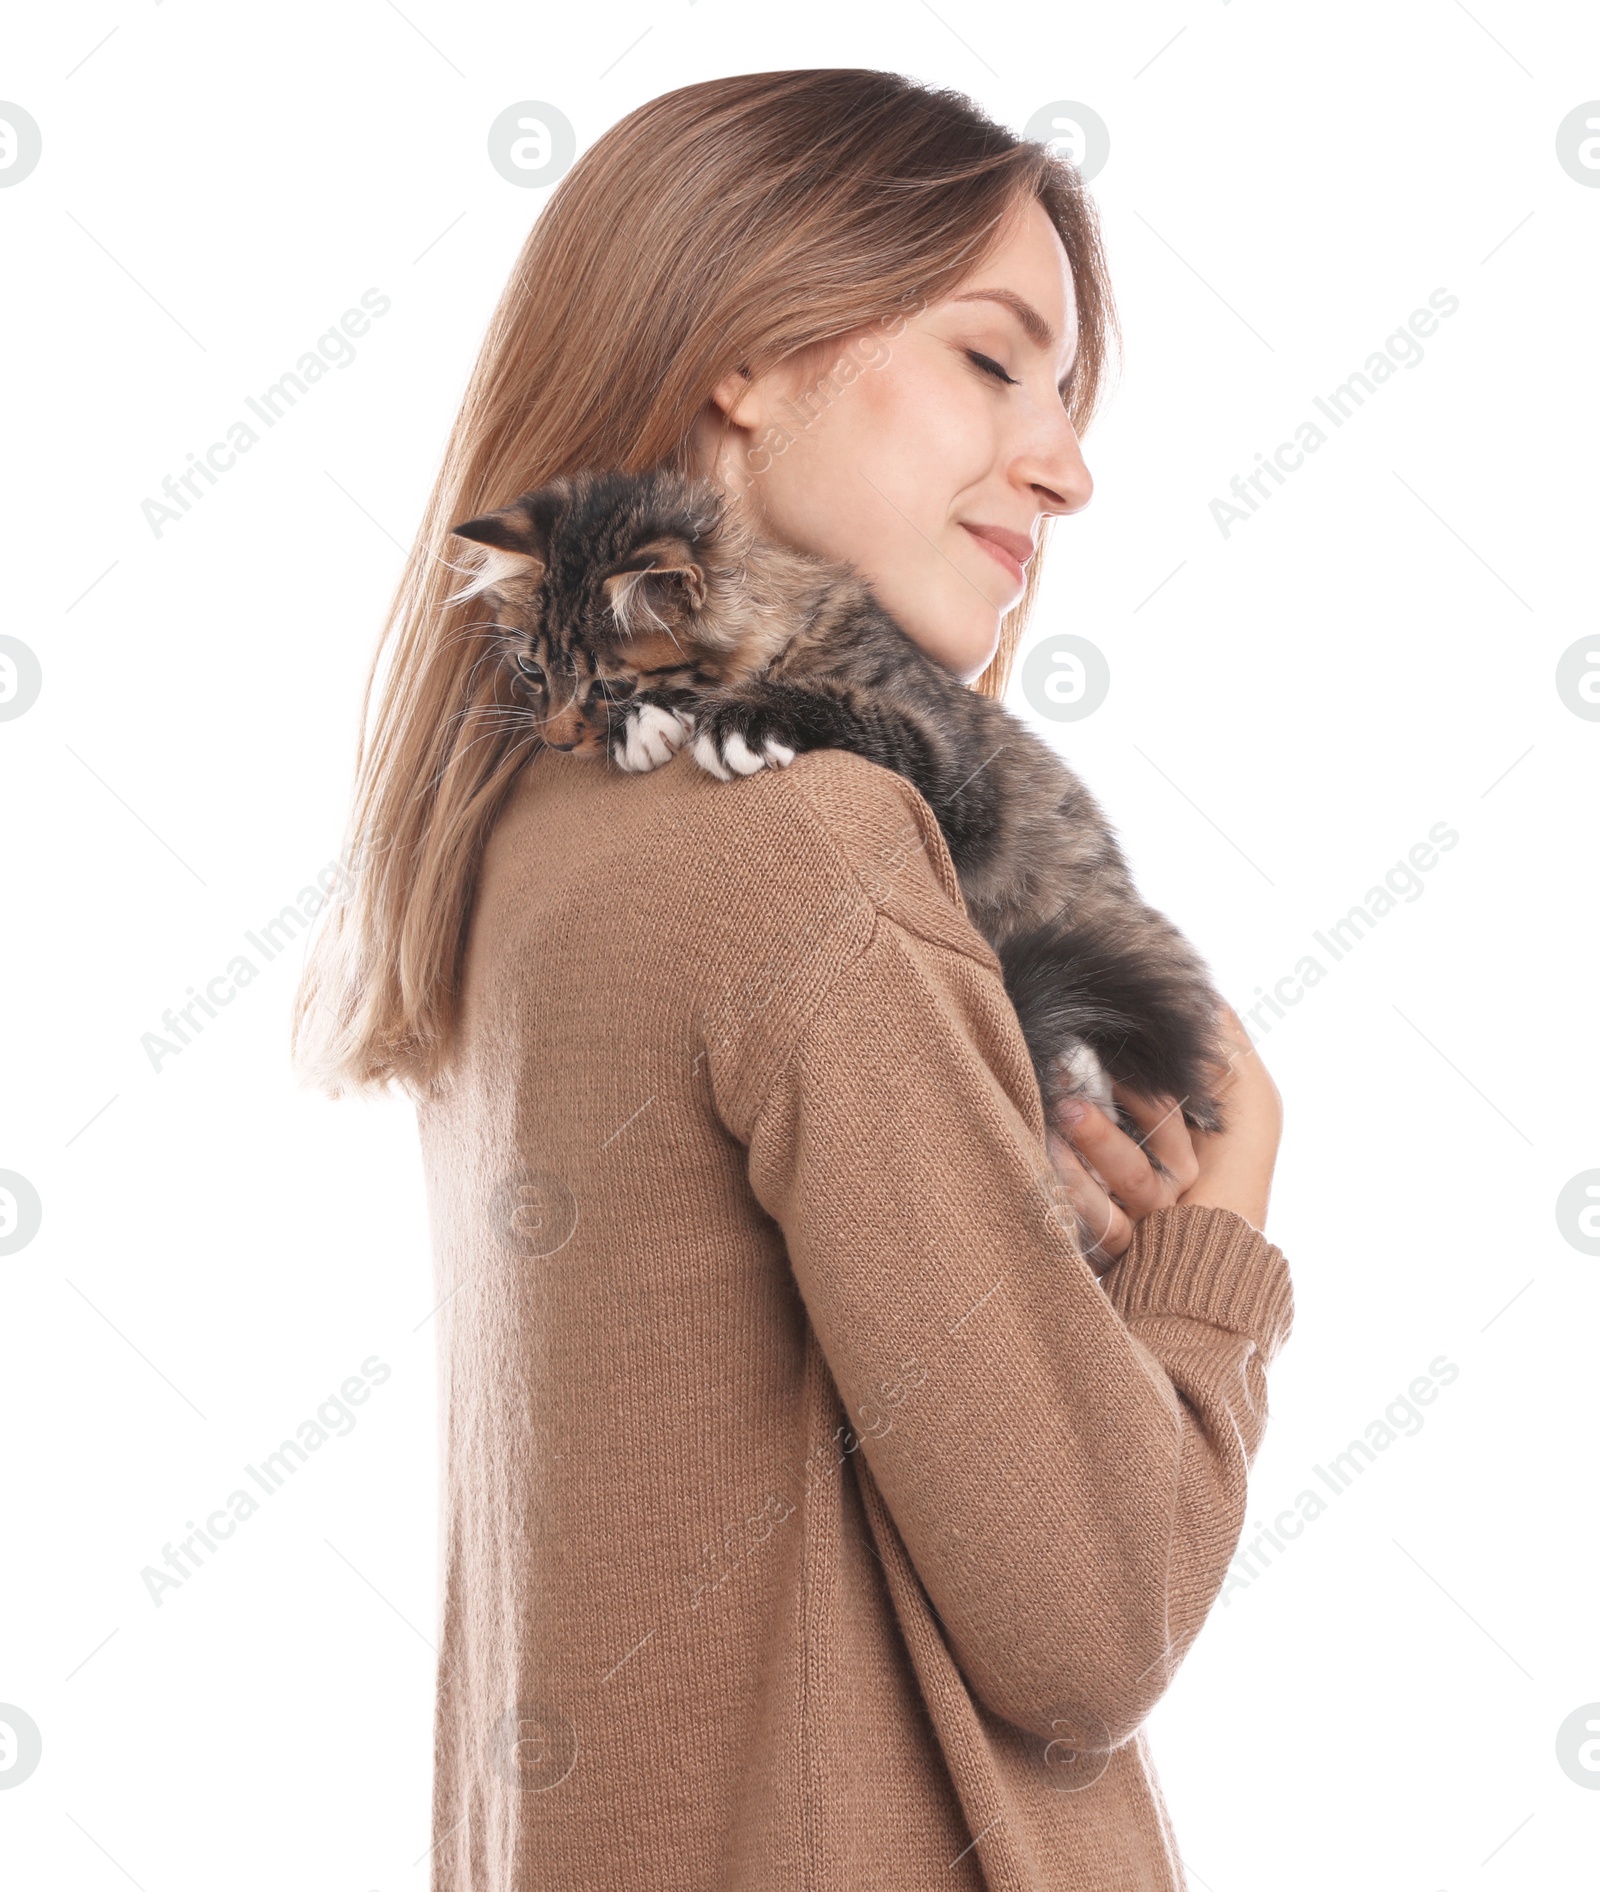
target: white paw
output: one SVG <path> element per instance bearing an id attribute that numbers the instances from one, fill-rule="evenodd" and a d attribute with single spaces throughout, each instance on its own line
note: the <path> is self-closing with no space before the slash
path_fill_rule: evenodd
<path id="1" fill-rule="evenodd" d="M 692 721 L 684 714 L 653 704 L 645 704 L 625 711 L 623 737 L 612 751 L 618 766 L 629 772 L 650 772 L 670 760 L 692 732 Z"/>
<path id="2" fill-rule="evenodd" d="M 794 760 L 795 750 L 772 736 L 764 739 L 759 752 L 753 751 L 738 732 L 730 732 L 719 738 L 705 732 L 695 738 L 693 752 L 695 759 L 702 768 L 723 780 L 752 774 L 764 768 L 786 766 Z"/>
<path id="3" fill-rule="evenodd" d="M 1073 1095 L 1094 1103 L 1109 1114 L 1113 1111 L 1113 1083 L 1095 1052 L 1088 1044 L 1078 1041 L 1073 1047 L 1058 1057 L 1057 1066 L 1066 1077 L 1066 1088 Z"/>

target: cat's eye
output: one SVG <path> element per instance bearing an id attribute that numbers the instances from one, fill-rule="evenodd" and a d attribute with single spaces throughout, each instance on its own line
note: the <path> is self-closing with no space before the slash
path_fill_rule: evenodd
<path id="1" fill-rule="evenodd" d="M 515 662 L 523 677 L 536 684 L 542 684 L 545 679 L 545 674 L 541 666 L 524 652 L 517 652 Z"/>
<path id="2" fill-rule="evenodd" d="M 633 695 L 638 687 L 634 680 L 618 677 L 603 677 L 597 679 L 594 688 L 594 693 L 608 701 L 622 700 Z"/>
<path id="3" fill-rule="evenodd" d="M 969 359 L 984 372 L 1009 385 L 1020 385 L 1018 379 L 1010 375 L 999 362 L 977 350 L 969 349 L 966 352 Z"/>

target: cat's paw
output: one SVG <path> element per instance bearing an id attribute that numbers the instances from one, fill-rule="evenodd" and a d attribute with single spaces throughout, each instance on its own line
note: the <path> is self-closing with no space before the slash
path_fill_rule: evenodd
<path id="1" fill-rule="evenodd" d="M 767 715 L 744 706 L 718 706 L 703 717 L 693 743 L 694 758 L 701 767 L 724 781 L 756 773 L 762 769 L 787 766 L 795 758 L 796 747 L 782 737 Z"/>
<path id="2" fill-rule="evenodd" d="M 731 731 L 719 736 L 706 732 L 695 738 L 693 753 L 700 766 L 724 781 L 755 773 L 764 768 L 785 766 L 794 759 L 795 751 L 774 737 L 765 738 L 758 750 L 753 750 L 738 731 Z"/>
<path id="3" fill-rule="evenodd" d="M 1096 1104 L 1118 1127 L 1122 1127 L 1110 1079 L 1094 1050 L 1083 1040 L 1074 1040 L 1051 1059 L 1041 1080 L 1047 1119 L 1058 1134 L 1067 1134 L 1062 1112 L 1075 1102 Z"/>
<path id="4" fill-rule="evenodd" d="M 1099 1057 L 1090 1045 L 1082 1040 L 1075 1040 L 1058 1054 L 1054 1062 L 1054 1076 L 1063 1096 L 1094 1103 L 1109 1115 L 1114 1109 L 1112 1081 Z"/>
<path id="5" fill-rule="evenodd" d="M 693 720 L 688 714 L 652 703 L 630 705 L 623 711 L 619 727 L 611 738 L 611 754 L 618 766 L 628 772 L 645 773 L 661 767 L 675 754 L 693 732 Z"/>

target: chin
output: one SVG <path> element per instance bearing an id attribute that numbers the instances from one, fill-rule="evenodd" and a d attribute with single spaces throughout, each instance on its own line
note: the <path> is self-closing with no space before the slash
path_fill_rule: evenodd
<path id="1" fill-rule="evenodd" d="M 1000 627 L 997 619 L 952 641 L 951 648 L 956 655 L 945 663 L 964 683 L 972 683 L 988 666 L 998 650 L 1000 641 Z"/>

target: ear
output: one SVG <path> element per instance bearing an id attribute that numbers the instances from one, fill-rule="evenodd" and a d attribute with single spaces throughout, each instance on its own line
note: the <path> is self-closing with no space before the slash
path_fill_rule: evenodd
<path id="1" fill-rule="evenodd" d="M 748 369 L 742 367 L 721 378 L 713 387 L 710 398 L 712 403 L 729 422 L 736 426 L 750 426 L 758 419 L 757 404 L 752 397 L 752 378 Z"/>
<path id="2" fill-rule="evenodd" d="M 461 601 L 517 578 L 536 580 L 545 570 L 548 545 L 544 508 L 538 503 L 540 495 L 523 495 L 506 507 L 473 518 L 451 529 L 452 534 L 487 548 L 471 582 L 452 597 L 452 602 Z"/>
<path id="3" fill-rule="evenodd" d="M 706 572 L 689 541 L 675 536 L 652 541 L 642 547 L 604 581 L 603 589 L 619 629 L 631 636 L 648 629 L 668 630 L 688 620 L 704 606 L 707 591 Z"/>

